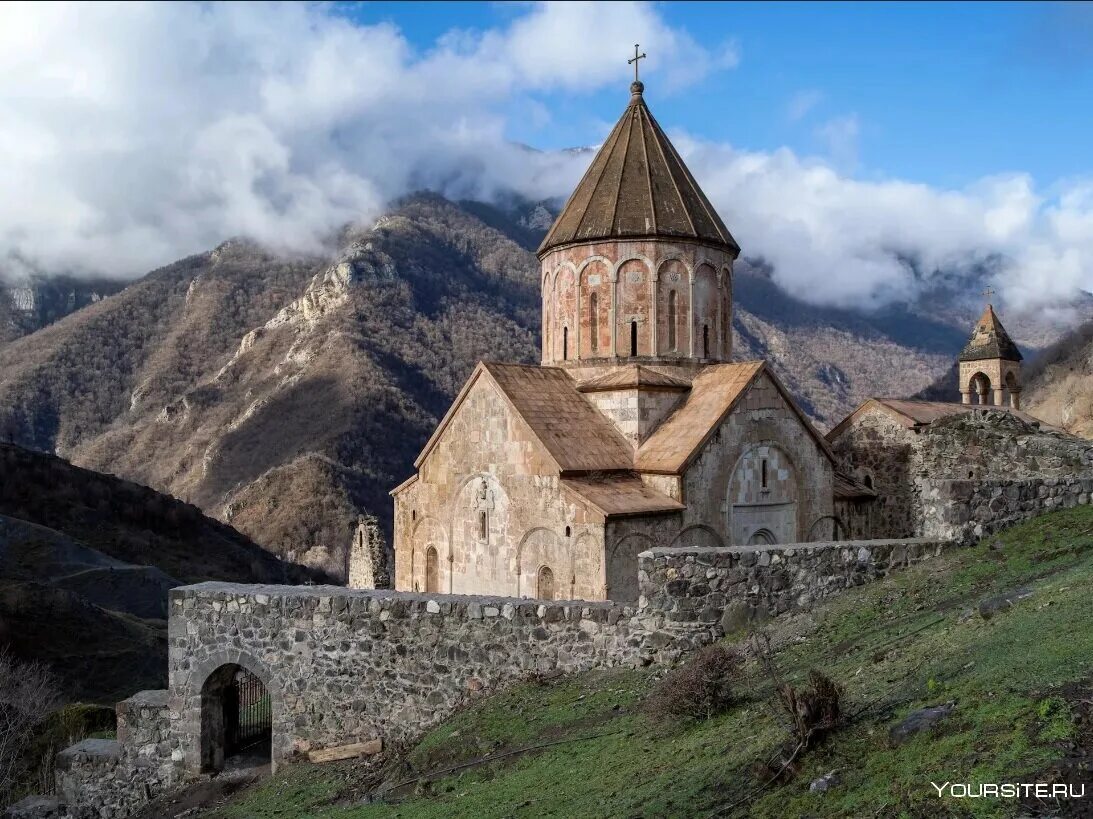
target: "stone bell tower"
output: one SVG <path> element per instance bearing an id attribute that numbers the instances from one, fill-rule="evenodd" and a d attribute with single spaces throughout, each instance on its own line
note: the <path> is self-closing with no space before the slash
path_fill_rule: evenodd
<path id="1" fill-rule="evenodd" d="M 988 303 L 984 312 L 976 324 L 970 340 L 959 356 L 959 387 L 962 403 L 1004 406 L 1020 409 L 1020 365 L 1022 355 L 1000 321 L 992 306 Z"/>
<path id="2" fill-rule="evenodd" d="M 732 341 L 732 271 L 740 248 L 651 113 L 643 97 L 644 85 L 637 78 L 635 53 L 635 81 L 630 85 L 630 102 L 540 246 L 543 314 L 542 364 L 567 368 L 580 383 L 603 376 L 622 365 L 654 365 L 657 370 L 685 376 L 701 365 L 729 361 Z"/>

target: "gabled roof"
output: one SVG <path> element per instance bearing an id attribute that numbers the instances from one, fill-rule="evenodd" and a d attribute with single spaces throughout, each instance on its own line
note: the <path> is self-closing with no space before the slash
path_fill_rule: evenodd
<path id="1" fill-rule="evenodd" d="M 675 410 L 638 449 L 635 461 L 636 468 L 642 472 L 677 474 L 683 472 L 761 374 L 765 373 L 831 462 L 835 460 L 827 442 L 815 429 L 780 382 L 762 361 L 705 366 L 692 381 L 691 390 Z"/>
<path id="2" fill-rule="evenodd" d="M 981 410 L 988 410 L 1009 412 L 1028 424 L 1038 424 L 1043 428 L 1052 428 L 1046 423 L 1023 411 L 1004 406 L 984 405 L 885 398 L 870 398 L 863 403 L 829 432 L 826 437 L 831 442 L 835 441 L 852 421 L 870 409 L 878 409 L 890 415 L 896 422 L 909 429 L 923 427 L 943 418 Z"/>
<path id="3" fill-rule="evenodd" d="M 524 422 L 535 439 L 541 444 L 560 472 L 617 471 L 633 469 L 633 451 L 629 444 L 609 421 L 576 391 L 574 380 L 562 368 L 480 362 L 415 462 L 418 468 L 439 440 L 473 385 L 481 378 L 488 378 L 498 389 L 511 408 Z"/>
<path id="4" fill-rule="evenodd" d="M 959 356 L 959 361 L 972 361 L 998 358 L 1010 361 L 1021 361 L 1023 357 L 1000 321 L 992 306 L 988 304 L 973 331 L 971 338 Z"/>
<path id="5" fill-rule="evenodd" d="M 606 517 L 623 517 L 627 516 L 677 512 L 686 508 L 683 504 L 644 484 L 638 475 L 633 473 L 599 476 L 588 476 L 564 478 L 561 482 L 563 486 L 571 491 Z"/>
<path id="6" fill-rule="evenodd" d="M 598 240 L 652 238 L 683 239 L 720 247 L 738 255 L 740 248 L 649 110 L 642 96 L 643 84 L 637 82 L 632 85 L 630 102 L 538 249 L 540 257 L 550 250 L 571 244 Z"/>
<path id="7" fill-rule="evenodd" d="M 690 383 L 686 380 L 662 373 L 645 366 L 633 364 L 615 368 L 579 385 L 577 389 L 582 393 L 628 389 L 640 389 L 678 391 L 690 390 Z"/>

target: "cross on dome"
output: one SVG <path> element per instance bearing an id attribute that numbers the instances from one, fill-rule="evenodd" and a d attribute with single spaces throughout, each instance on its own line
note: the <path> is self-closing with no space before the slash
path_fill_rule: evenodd
<path id="1" fill-rule="evenodd" d="M 634 66 L 634 81 L 631 86 L 631 92 L 635 95 L 639 95 L 643 92 L 644 87 L 639 78 L 639 60 L 648 57 L 644 52 L 639 53 L 639 44 L 634 44 L 635 56 L 627 61 Z"/>

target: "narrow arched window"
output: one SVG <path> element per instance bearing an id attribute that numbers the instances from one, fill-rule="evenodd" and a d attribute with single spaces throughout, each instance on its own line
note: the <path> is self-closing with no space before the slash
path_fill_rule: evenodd
<path id="1" fill-rule="evenodd" d="M 709 332 L 709 324 L 703 324 L 703 358 L 710 358 Z"/>
<path id="2" fill-rule="evenodd" d="M 486 510 L 480 510 L 478 516 L 478 538 L 482 541 L 487 541 L 489 535 L 488 514 Z"/>
<path id="3" fill-rule="evenodd" d="M 765 490 L 768 488 L 768 460 L 764 457 L 761 461 L 761 488 Z"/>
<path id="4" fill-rule="evenodd" d="M 553 600 L 555 596 L 554 591 L 554 579 L 552 570 L 548 566 L 544 566 L 539 569 L 537 577 L 537 598 L 544 600 Z"/>
<path id="5" fill-rule="evenodd" d="M 589 319 L 590 349 L 594 352 L 598 351 L 598 337 L 599 333 L 598 318 L 598 293 L 592 293 L 589 300 Z"/>
<path id="6" fill-rule="evenodd" d="M 439 563 L 437 551 L 434 547 L 430 546 L 427 550 L 426 555 L 426 567 L 425 590 L 428 593 L 434 593 L 439 592 Z"/>
<path id="7" fill-rule="evenodd" d="M 631 346 L 630 356 L 638 356 L 638 329 L 636 321 L 631 321 L 630 327 L 631 331 Z"/>
<path id="8" fill-rule="evenodd" d="M 568 360 L 568 328 L 564 326 L 563 331 L 563 360 Z"/>
<path id="9" fill-rule="evenodd" d="M 567 526 L 565 528 L 565 534 L 566 538 L 571 537 L 571 527 Z"/>
<path id="10" fill-rule="evenodd" d="M 677 350 L 677 295 L 675 290 L 670 290 L 668 296 L 668 303 L 667 308 L 668 314 L 667 318 L 668 324 L 667 330 L 668 334 L 668 347 L 671 352 Z"/>

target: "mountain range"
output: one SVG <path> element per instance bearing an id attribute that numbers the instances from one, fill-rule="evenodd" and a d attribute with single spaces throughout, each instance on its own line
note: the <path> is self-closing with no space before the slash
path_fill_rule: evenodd
<path id="1" fill-rule="evenodd" d="M 452 202 L 430 193 L 404 198 L 372 224 L 347 227 L 331 238 L 327 253 L 286 257 L 239 238 L 176 262 L 0 346 L 0 438 L 59 455 L 89 469 L 118 474 L 194 504 L 279 555 L 341 577 L 358 514 L 372 512 L 390 532 L 390 489 L 412 472 L 412 461 L 478 359 L 536 362 L 540 319 L 539 266 L 533 253 L 557 207 L 543 202 Z M 735 358 L 767 358 L 818 425 L 828 428 L 870 395 L 907 396 L 925 388 L 946 371 L 965 342 L 981 305 L 959 294 L 980 290 L 977 282 L 953 278 L 915 301 L 874 312 L 814 306 L 785 292 L 761 262 L 741 259 L 735 276 Z M 1059 340 L 1065 330 L 1033 315 L 1006 314 L 1007 328 L 1029 353 Z"/>

